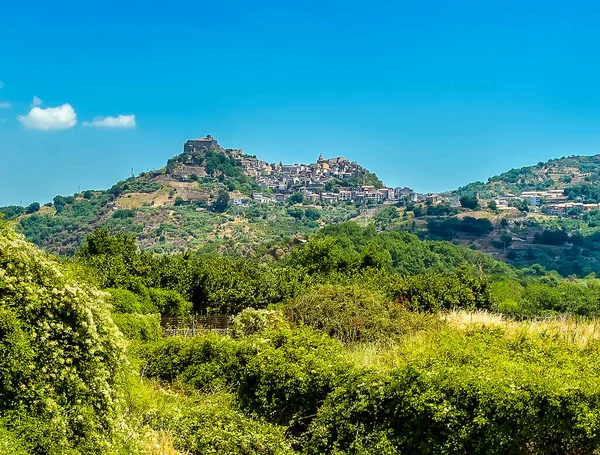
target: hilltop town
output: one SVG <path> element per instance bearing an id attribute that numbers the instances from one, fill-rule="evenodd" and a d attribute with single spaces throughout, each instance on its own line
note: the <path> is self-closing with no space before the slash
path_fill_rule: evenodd
<path id="1" fill-rule="evenodd" d="M 265 191 L 261 193 L 252 192 L 252 198 L 260 202 L 286 201 L 293 193 L 301 193 L 306 201 L 316 203 L 332 203 L 349 201 L 359 203 L 395 202 L 402 201 L 424 201 L 426 197 L 406 187 L 388 188 L 374 175 L 358 164 L 342 157 L 326 159 L 321 153 L 315 163 L 301 164 L 268 163 L 253 156 L 246 155 L 239 149 L 223 149 L 212 136 L 186 141 L 183 148 L 183 154 L 201 153 L 211 150 L 218 151 L 231 157 L 237 161 L 246 175 L 250 177 Z M 232 204 L 237 205 L 246 203 L 245 198 L 235 198 Z M 214 175 L 206 177 L 217 177 Z"/>

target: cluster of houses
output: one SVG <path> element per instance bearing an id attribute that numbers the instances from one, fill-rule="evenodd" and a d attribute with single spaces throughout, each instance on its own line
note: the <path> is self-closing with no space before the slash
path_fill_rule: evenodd
<path id="1" fill-rule="evenodd" d="M 586 203 L 578 201 L 577 202 L 569 201 L 568 197 L 564 195 L 564 190 L 557 190 L 535 191 L 527 191 L 523 192 L 518 196 L 508 193 L 504 196 L 496 198 L 495 201 L 500 210 L 510 207 L 512 201 L 516 200 L 525 201 L 535 210 L 540 210 L 549 215 L 561 215 L 578 214 L 589 210 L 600 209 L 599 203 Z"/>
<path id="2" fill-rule="evenodd" d="M 368 203 L 377 203 L 381 201 L 385 203 L 394 203 L 400 201 L 423 201 L 425 196 L 414 192 L 412 189 L 406 187 L 400 188 L 383 188 L 377 189 L 373 186 L 363 185 L 358 187 L 346 190 L 341 189 L 336 192 L 320 192 L 315 190 L 304 188 L 296 189 L 292 192 L 283 192 L 279 191 L 270 195 L 266 195 L 262 193 L 253 193 L 251 198 L 234 198 L 231 203 L 235 206 L 244 206 L 248 205 L 253 201 L 259 203 L 266 203 L 283 202 L 290 198 L 296 192 L 301 193 L 304 201 L 319 204 L 329 204 L 341 202 Z"/>
<path id="3" fill-rule="evenodd" d="M 244 154 L 240 149 L 223 149 L 211 135 L 204 138 L 189 140 L 184 145 L 184 152 L 193 152 L 208 149 L 218 150 L 236 159 L 240 164 L 246 175 L 251 177 L 271 194 L 254 193 L 251 198 L 239 198 L 232 200 L 233 205 L 239 206 L 249 204 L 251 200 L 261 203 L 284 201 L 297 191 L 303 194 L 304 200 L 315 203 L 332 203 L 349 201 L 359 203 L 395 202 L 402 200 L 425 201 L 425 196 L 415 193 L 411 188 L 377 188 L 373 186 L 357 184 L 366 176 L 367 172 L 363 167 L 342 157 L 325 159 L 321 153 L 316 162 L 308 164 L 297 164 L 269 163 Z M 328 186 L 331 180 L 342 184 Z"/>

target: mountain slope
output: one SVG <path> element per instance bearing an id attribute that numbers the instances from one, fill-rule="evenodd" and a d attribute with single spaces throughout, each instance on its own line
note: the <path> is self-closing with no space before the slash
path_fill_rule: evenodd
<path id="1" fill-rule="evenodd" d="M 531 166 L 513 169 L 496 176 L 490 177 L 487 182 L 475 182 L 460 188 L 453 192 L 461 195 L 476 192 L 483 198 L 490 198 L 509 195 L 519 195 L 524 191 L 564 190 L 569 188 L 590 187 L 594 188 L 600 185 L 600 155 L 593 156 L 573 156 L 554 159 Z"/>
<path id="2" fill-rule="evenodd" d="M 316 164 L 298 165 L 268 164 L 234 149 L 224 149 L 215 142 L 211 147 L 190 147 L 187 141 L 183 153 L 172 157 L 162 169 L 126 179 L 103 191 L 86 191 L 68 197 L 58 196 L 44 207 L 5 207 L 0 210 L 9 219 L 16 220 L 18 229 L 30 240 L 49 251 L 61 254 L 72 254 L 82 243 L 88 233 L 98 228 L 135 233 L 141 247 L 150 248 L 158 252 L 167 252 L 197 249 L 226 251 L 232 249 L 249 255 L 261 244 L 278 241 L 291 235 L 310 233 L 322 226 L 347 220 L 357 216 L 359 211 L 355 204 L 345 202 L 323 205 L 321 199 L 322 195 L 337 194 L 353 185 L 369 184 L 376 188 L 384 186 L 373 173 L 342 158 L 326 160 L 321 156 Z"/>

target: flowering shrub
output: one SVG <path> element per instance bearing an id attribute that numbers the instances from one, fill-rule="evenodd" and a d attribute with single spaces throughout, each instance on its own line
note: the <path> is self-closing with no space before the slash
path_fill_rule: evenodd
<path id="1" fill-rule="evenodd" d="M 26 440 L 32 452 L 41 454 L 102 453 L 114 448 L 124 424 L 119 416 L 120 399 L 117 390 L 121 369 L 125 362 L 122 340 L 117 328 L 113 323 L 103 294 L 70 278 L 56 261 L 25 241 L 6 224 L 0 221 L 0 417 L 4 417 L 9 429 Z"/>

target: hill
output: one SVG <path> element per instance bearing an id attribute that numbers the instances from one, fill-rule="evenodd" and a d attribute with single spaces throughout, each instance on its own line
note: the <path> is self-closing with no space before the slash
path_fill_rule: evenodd
<path id="1" fill-rule="evenodd" d="M 532 166 L 516 169 L 489 178 L 487 182 L 475 182 L 435 197 L 428 197 L 426 203 L 409 205 L 407 213 L 395 225 L 417 234 L 422 238 L 451 240 L 456 243 L 476 249 L 520 267 L 528 267 L 537 264 L 566 276 L 570 275 L 583 276 L 592 273 L 600 273 L 600 210 L 600 155 L 590 156 L 573 156 L 554 159 Z"/>
<path id="2" fill-rule="evenodd" d="M 504 196 L 518 196 L 525 192 L 540 192 L 552 190 L 559 190 L 565 192 L 569 195 L 573 193 L 572 199 L 582 196 L 587 200 L 599 203 L 600 199 L 596 189 L 600 183 L 600 155 L 592 156 L 572 156 L 553 159 L 546 162 L 540 162 L 535 165 L 510 170 L 501 174 L 489 178 L 487 182 L 474 182 L 451 192 L 460 195 L 478 193 L 480 197 L 487 199 Z"/>
<path id="3" fill-rule="evenodd" d="M 341 157 L 326 159 L 321 155 L 315 163 L 286 165 L 262 161 L 237 149 L 225 149 L 211 136 L 185 142 L 182 153 L 171 158 L 162 169 L 133 176 L 102 191 L 89 190 L 69 196 L 57 196 L 42 208 L 37 202 L 27 207 L 0 207 L 6 218 L 17 222 L 17 228 L 29 240 L 49 251 L 64 255 L 72 254 L 82 243 L 87 234 L 98 228 L 135 233 L 140 246 L 164 253 L 189 249 L 226 252 L 234 248 L 245 254 L 252 254 L 260 244 L 279 241 L 292 235 L 310 233 L 322 226 L 351 219 L 359 215 L 359 206 L 369 198 L 378 200 L 394 190 L 385 189 L 377 176 L 359 165 Z"/>
<path id="4" fill-rule="evenodd" d="M 90 232 L 102 228 L 114 232 L 133 232 L 140 247 L 163 254 L 189 250 L 249 256 L 261 255 L 294 236 L 304 236 L 326 226 L 350 220 L 374 224 L 378 230 L 407 230 L 424 239 L 447 240 L 482 252 L 521 268 L 537 264 L 565 275 L 583 276 L 600 272 L 600 155 L 565 157 L 510 171 L 492 177 L 486 182 L 475 182 L 447 193 L 420 195 L 407 188 L 387 189 L 374 173 L 342 157 L 327 159 L 320 155 L 315 163 L 299 164 L 268 163 L 237 149 L 223 149 L 212 136 L 185 142 L 182 153 L 170 158 L 163 168 L 131 177 L 103 191 L 88 190 L 71 196 L 57 196 L 46 206 L 5 207 L 0 210 L 31 241 L 51 252 L 69 256 L 76 251 Z"/>

